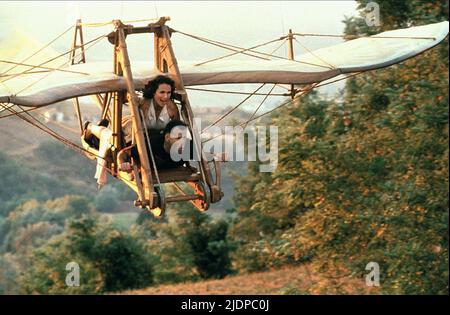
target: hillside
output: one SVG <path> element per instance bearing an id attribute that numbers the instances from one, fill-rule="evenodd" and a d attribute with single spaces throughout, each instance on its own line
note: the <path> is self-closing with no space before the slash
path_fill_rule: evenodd
<path id="1" fill-rule="evenodd" d="M 378 289 L 365 286 L 364 279 L 351 278 L 350 276 L 330 277 L 313 272 L 314 267 L 310 264 L 298 266 L 289 266 L 276 270 L 226 277 L 226 279 L 169 285 L 163 285 L 139 290 L 135 290 L 123 292 L 123 294 L 148 295 L 268 295 L 291 294 L 295 295 L 310 294 L 379 294 Z"/>

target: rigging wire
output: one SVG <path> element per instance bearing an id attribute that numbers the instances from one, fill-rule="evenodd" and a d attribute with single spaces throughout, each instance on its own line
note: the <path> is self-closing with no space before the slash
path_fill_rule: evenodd
<path id="1" fill-rule="evenodd" d="M 330 81 L 326 81 L 322 84 L 318 84 L 315 88 L 316 88 L 324 86 L 347 79 L 360 74 L 366 72 L 370 71 L 371 70 L 366 70 L 364 71 L 356 72 L 348 75 L 342 78 L 340 78 Z"/>
<path id="2" fill-rule="evenodd" d="M 218 119 L 208 126 L 201 131 L 201 133 L 204 133 L 206 130 L 215 125 L 219 122 L 221 121 L 235 110 L 245 102 L 251 97 L 254 95 L 252 94 L 246 97 L 246 98 L 233 108 L 227 112 Z M 263 84 L 255 90 L 255 93 L 260 90 L 264 85 L 265 87 L 265 83 Z"/>
<path id="3" fill-rule="evenodd" d="M 159 19 L 159 16 L 157 6 L 155 1 L 153 2 L 154 6 L 155 12 L 157 19 Z"/>
<path id="4" fill-rule="evenodd" d="M 81 151 L 87 151 L 85 150 L 69 140 L 60 135 L 55 131 L 50 128 L 41 122 L 33 116 L 27 112 L 25 112 L 26 116 L 21 113 L 16 112 L 14 109 L 5 107 L 5 105 L 1 103 L 0 102 L 0 106 L 4 107 L 4 108 L 12 113 L 15 113 L 16 116 L 35 127 L 48 134 L 59 141 L 76 150 Z M 24 109 L 18 105 L 19 108 Z"/>
<path id="5" fill-rule="evenodd" d="M 40 66 L 33 65 L 22 63 L 15 62 L 11 61 L 3 60 L 0 59 L 0 63 L 13 64 L 17 66 L 22 66 L 34 68 L 38 68 L 45 69 L 47 73 L 48 72 L 58 71 L 72 73 L 85 75 L 89 75 L 88 73 L 80 72 L 79 71 L 67 70 L 56 68 Z M 16 76 L 19 76 L 23 74 L 29 74 L 29 72 L 24 72 L 16 74 Z M 1 82 L 2 83 L 8 80 L 10 79 L 8 79 Z"/>
<path id="6" fill-rule="evenodd" d="M 176 32 L 181 34 L 204 42 L 212 45 L 239 53 L 260 59 L 266 60 L 270 59 L 254 55 L 244 52 L 239 52 L 245 50 L 245 48 L 240 47 L 216 41 L 194 35 L 188 34 L 178 30 L 173 30 L 173 32 Z M 256 52 L 254 53 L 258 53 L 260 52 Z"/>
<path id="7" fill-rule="evenodd" d="M 267 45 L 284 39 L 282 36 L 281 38 L 273 40 L 270 41 L 265 43 L 241 50 L 240 51 L 229 54 L 219 57 L 208 60 L 194 65 L 194 66 L 198 66 L 203 65 L 207 63 L 219 60 L 247 51 Z M 285 42 L 281 42 L 283 43 L 279 46 L 281 47 L 281 45 Z M 276 51 L 278 49 L 277 47 Z"/>
<path id="8" fill-rule="evenodd" d="M 306 33 L 293 33 L 293 35 L 303 36 L 318 37 L 333 37 L 349 39 L 369 38 L 378 39 L 425 39 L 436 40 L 436 38 L 434 37 L 424 37 L 394 36 L 375 36 L 377 35 L 369 36 L 348 35 L 324 34 Z"/>
<path id="9" fill-rule="evenodd" d="M 266 93 L 260 93 L 242 92 L 234 91 L 218 90 L 208 89 L 198 88 L 186 87 L 186 90 L 200 91 L 207 92 L 218 93 L 229 94 L 246 95 L 265 96 L 268 94 Z M 287 94 L 283 93 L 273 93 L 269 95 L 272 96 L 287 96 Z"/>
<path id="10" fill-rule="evenodd" d="M 282 41 L 281 44 L 279 46 L 269 53 L 270 56 L 271 54 L 271 56 L 282 47 L 284 47 L 282 46 L 286 43 L 287 39 L 287 36 L 285 36 L 284 39 L 283 43 Z"/>
<path id="11" fill-rule="evenodd" d="M 330 66 L 332 69 L 336 69 L 337 68 L 333 65 L 329 63 L 320 57 L 312 51 L 309 49 L 294 37 L 294 40 L 305 50 L 320 61 Z"/>
<path id="12" fill-rule="evenodd" d="M 34 82 L 17 92 L 16 95 L 22 92 L 27 89 L 36 84 L 50 75 L 53 72 L 51 72 L 46 75 L 40 78 Z M 89 47 L 85 48 L 84 52 L 86 51 L 95 45 L 100 42 L 100 40 L 104 38 L 105 37 L 104 35 L 97 38 L 95 42 L 91 41 L 89 43 L 94 42 Z M 66 61 L 63 63 L 57 68 L 58 70 L 69 63 L 71 61 Z M 79 55 L 83 53 L 83 51 L 81 51 L 75 56 L 73 57 L 75 58 L 79 56 Z M 86 46 L 88 44 L 86 44 L 82 46 Z M 73 50 L 72 48 L 71 51 Z"/>
<path id="13" fill-rule="evenodd" d="M 79 135 L 79 132 L 76 130 L 63 124 L 58 122 L 51 119 L 49 119 L 45 116 L 38 112 L 36 112 L 36 114 L 44 118 L 44 119 L 48 119 L 48 122 L 59 127 L 71 132 L 72 133 L 78 135 Z"/>
<path id="14" fill-rule="evenodd" d="M 27 73 L 32 70 L 36 68 L 40 67 L 46 64 L 62 57 L 81 47 L 74 47 L 68 51 L 61 54 L 42 63 L 38 65 L 34 66 L 33 66 L 29 69 L 17 74 L 16 76 L 10 77 L 2 81 L 0 81 L 0 83 L 3 83 L 7 81 L 23 74 Z M 85 46 L 93 42 L 95 42 L 107 36 L 108 35 L 102 35 L 84 44 L 83 46 Z M 63 66 L 59 67 L 60 68 Z"/>
<path id="15" fill-rule="evenodd" d="M 19 111 L 12 113 L 0 116 L 0 119 L 6 118 L 8 117 L 15 116 L 15 115 L 39 109 L 39 107 L 33 107 L 19 112 Z M 8 105 L 1 103 L 0 104 L 3 108 L 0 112 L 2 112 L 6 110 Z"/>
<path id="16" fill-rule="evenodd" d="M 71 29 L 75 27 L 73 25 L 70 27 L 54 39 L 38 50 L 34 53 L 28 57 L 19 62 L 21 64 L 25 62 L 36 55 L 43 50 L 48 47 L 64 35 L 71 30 Z M 0 72 L 0 77 L 1 77 L 6 74 L 10 71 L 16 68 L 19 64 L 18 64 L 14 66 L 1 73 Z"/>
<path id="17" fill-rule="evenodd" d="M 332 81 L 324 82 L 325 83 L 318 82 L 309 86 L 309 87 L 305 89 L 300 91 L 299 94 L 297 94 L 293 100 L 289 99 L 273 109 L 266 112 L 241 123 L 235 126 L 241 126 L 246 125 L 250 122 L 256 120 L 273 112 L 289 104 L 310 92 L 311 91 L 316 88 L 331 84 L 339 81 L 344 80 L 362 73 L 367 71 L 362 71 L 360 72 L 354 73 L 345 77 L 337 79 Z M 223 136 L 223 134 L 219 134 L 209 139 L 202 141 L 202 145 L 203 144 L 214 139 L 218 137 Z"/>
<path id="18" fill-rule="evenodd" d="M 265 101 L 266 101 L 270 94 L 276 86 L 276 84 L 274 84 L 269 92 L 266 96 L 262 101 L 260 104 L 253 113 L 249 119 L 250 121 L 258 111 Z M 246 127 L 248 123 L 246 123 L 244 128 Z"/>
<path id="19" fill-rule="evenodd" d="M 208 43 L 215 46 L 234 51 L 239 53 L 239 50 L 245 50 L 245 48 L 240 47 L 224 43 L 217 41 L 204 38 L 198 36 L 185 33 L 177 30 L 171 29 L 173 31 L 192 38 Z M 294 62 L 307 65 L 330 69 L 331 68 L 326 66 L 298 60 L 292 60 L 284 57 L 273 55 L 269 55 L 269 54 L 248 49 L 248 51 L 259 54 L 265 56 L 272 57 L 278 59 L 287 60 L 291 62 Z M 270 59 L 242 52 L 242 54 L 261 59 L 266 60 L 270 60 Z"/>
<path id="20" fill-rule="evenodd" d="M 249 122 L 256 120 L 280 108 L 287 105 L 292 103 L 295 100 L 299 98 L 307 93 L 312 90 L 312 88 L 308 90 L 306 90 L 301 94 L 295 95 L 297 96 L 293 99 L 292 100 L 290 99 L 284 102 L 280 105 L 275 108 L 264 113 L 253 118 L 243 122 L 236 126 L 242 127 L 244 125 L 248 125 Z M 221 136 L 223 136 L 223 134 L 219 134 L 209 139 L 202 141 L 202 144 L 212 140 Z"/>
<path id="21" fill-rule="evenodd" d="M 283 84 L 276 84 L 276 86 L 277 86 L 284 89 L 288 91 L 290 91 L 290 88 L 287 87 L 282 85 Z"/>
<path id="22" fill-rule="evenodd" d="M 24 73 L 20 73 L 4 74 L 5 75 L 0 74 L 0 78 L 5 77 L 17 76 L 22 75 L 34 74 L 41 73 L 46 73 L 52 71 L 50 70 L 40 70 L 36 71 L 31 71 Z"/>
<path id="23" fill-rule="evenodd" d="M 85 27 L 101 27 L 114 24 L 114 20 L 110 20 L 112 21 L 102 22 L 83 23 L 78 24 Z M 151 21 L 155 21 L 160 20 L 157 18 L 151 18 L 147 19 L 140 19 L 123 21 L 121 22 L 125 24 L 128 23 L 134 23 Z"/>

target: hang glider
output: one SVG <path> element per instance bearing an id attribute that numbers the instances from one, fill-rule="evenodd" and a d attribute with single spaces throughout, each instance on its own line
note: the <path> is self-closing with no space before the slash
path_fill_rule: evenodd
<path id="1" fill-rule="evenodd" d="M 347 41 L 343 43 L 295 56 L 293 60 L 221 60 L 197 66 L 195 62 L 178 62 L 184 86 L 236 83 L 273 83 L 302 85 L 320 82 L 344 74 L 378 69 L 392 65 L 418 55 L 440 43 L 447 36 L 449 29 L 449 21 L 384 32 L 377 35 Z M 75 97 L 108 92 L 114 92 L 127 89 L 125 80 L 111 71 L 111 63 L 97 62 L 64 67 L 55 71 L 31 73 L 5 81 L 0 79 L 0 102 L 26 106 L 39 107 Z M 134 84 L 137 89 L 142 89 L 147 82 L 161 73 L 152 62 L 131 62 Z M 46 67 L 37 67 L 37 70 L 46 70 Z"/>
<path id="2" fill-rule="evenodd" d="M 10 63 L 18 73 L 11 73 L 9 68 L 0 68 L 0 109 L 7 110 L 32 124 L 34 119 L 29 120 L 30 113 L 16 112 L 13 105 L 37 108 L 73 98 L 80 128 L 82 148 L 54 133 L 48 134 L 85 153 L 90 159 L 95 159 L 112 175 L 120 179 L 137 193 L 135 205 L 150 210 L 157 218 L 162 215 L 168 202 L 190 201 L 201 211 L 207 210 L 211 204 L 222 200 L 220 160 L 206 158 L 199 132 L 194 123 L 194 116 L 185 87 L 200 85 L 244 83 L 256 83 L 291 84 L 290 96 L 301 96 L 322 82 L 343 74 L 357 73 L 386 67 L 418 55 L 442 42 L 449 32 L 449 22 L 444 22 L 381 33 L 375 36 L 356 39 L 296 56 L 291 49 L 288 57 L 266 60 L 244 60 L 217 59 L 206 62 L 177 61 L 170 38 L 176 31 L 165 25 L 169 18 L 163 16 L 158 22 L 142 27 L 127 26 L 118 20 L 112 21 L 116 30 L 98 39 L 107 39 L 112 44 L 114 59 L 109 62 L 87 63 L 85 57 L 85 44 L 76 42 L 79 37 L 83 41 L 81 20 L 77 22 L 71 52 L 71 66 L 60 66 L 48 63 L 28 64 L 20 59 Z M 171 77 L 175 83 L 176 105 L 192 136 L 193 147 L 198 157 L 196 167 L 186 164 L 180 168 L 168 170 L 158 170 L 154 162 L 150 163 L 153 154 L 137 91 L 143 89 L 146 84 L 160 74 Z M 107 120 L 110 127 L 108 150 L 104 150 L 89 144 L 83 133 L 85 124 L 82 120 L 78 97 L 94 95 L 101 110 L 102 121 Z M 154 41 L 154 60 L 149 62 L 130 60 L 126 43 L 127 35 L 152 32 Z M 131 142 L 126 143 L 122 115 L 125 103 L 127 103 L 132 124 Z M 163 183 L 172 183 L 180 195 L 165 197 Z M 81 63 L 75 64 L 75 50 L 81 50 Z M 254 51 L 250 49 L 235 49 L 233 55 Z M 231 112 L 228 112 L 208 127 L 213 126 Z M 302 90 L 296 90 L 293 85 L 307 86 Z M 130 165 L 126 171 L 120 167 L 123 163 Z M 292 41 L 293 33 L 283 38 Z M 187 188 L 180 187 L 179 182 L 187 183 Z"/>

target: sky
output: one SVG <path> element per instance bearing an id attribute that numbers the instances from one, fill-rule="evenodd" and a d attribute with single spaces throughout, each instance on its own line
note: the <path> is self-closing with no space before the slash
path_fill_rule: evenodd
<path id="1" fill-rule="evenodd" d="M 344 26 L 342 22 L 345 16 L 351 16 L 356 14 L 356 2 L 352 1 L 166 1 L 162 2 L 154 1 L 5 1 L 0 1 L 0 19 L 3 31 L 19 29 L 42 41 L 48 40 L 58 35 L 61 31 L 74 24 L 76 18 L 81 18 L 83 22 L 90 23 L 108 22 L 115 18 L 127 21 L 156 18 L 163 16 L 171 16 L 170 26 L 177 29 L 204 37 L 221 39 L 221 41 L 246 44 L 258 43 L 262 40 L 275 38 L 284 34 L 291 28 L 295 32 L 316 33 L 342 33 Z M 190 54 L 181 52 L 181 57 Z"/>
<path id="2" fill-rule="evenodd" d="M 0 41 L 13 32 L 18 31 L 43 44 L 47 43 L 59 35 L 79 18 L 85 23 L 100 23 L 118 19 L 125 21 L 156 18 L 163 16 L 170 16 L 172 20 L 168 23 L 172 28 L 191 34 L 243 47 L 248 47 L 274 39 L 284 35 L 291 29 L 295 32 L 334 34 L 342 34 L 344 27 L 343 18 L 358 15 L 355 1 L 163 1 L 19 1 L 0 1 Z M 227 52 L 176 33 L 172 38 L 173 45 L 178 60 L 204 60 L 223 55 Z M 153 56 L 152 51 L 153 42 L 138 37 L 129 39 L 128 46 L 132 60 L 142 60 Z M 106 41 L 86 52 L 88 60 L 101 60 L 112 56 L 111 46 Z M 326 38 L 303 38 L 297 38 L 310 50 L 339 43 L 340 39 Z M 84 28 L 85 42 L 112 30 L 111 25 L 100 27 Z M 73 34 L 68 34 L 52 45 L 55 50 L 64 51 L 70 48 Z M 217 106 L 235 105 L 243 96 L 224 96 L 214 102 Z M 209 106 L 208 101 L 211 97 L 193 93 L 196 103 L 191 96 L 192 106 Z M 280 55 L 286 56 L 286 47 L 282 46 L 276 53 Z M 295 54 L 301 53 L 302 47 L 294 45 Z M 335 91 L 339 85 L 326 88 L 325 92 Z M 253 86 L 242 88 L 247 91 L 255 90 Z M 268 46 L 267 53 L 277 46 Z M 148 21 L 137 24 L 145 25 Z"/>

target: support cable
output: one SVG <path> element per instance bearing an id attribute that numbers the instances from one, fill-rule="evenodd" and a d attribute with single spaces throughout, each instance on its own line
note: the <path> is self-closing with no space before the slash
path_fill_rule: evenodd
<path id="1" fill-rule="evenodd" d="M 208 126 L 204 128 L 201 132 L 202 133 L 204 133 L 206 130 L 215 125 L 219 122 L 221 121 L 235 110 L 245 102 L 251 97 L 254 95 L 252 94 L 246 97 L 246 98 L 233 108 L 227 112 L 218 119 Z M 264 85 L 265 87 L 265 83 L 255 90 L 255 92 L 259 91 Z"/>

